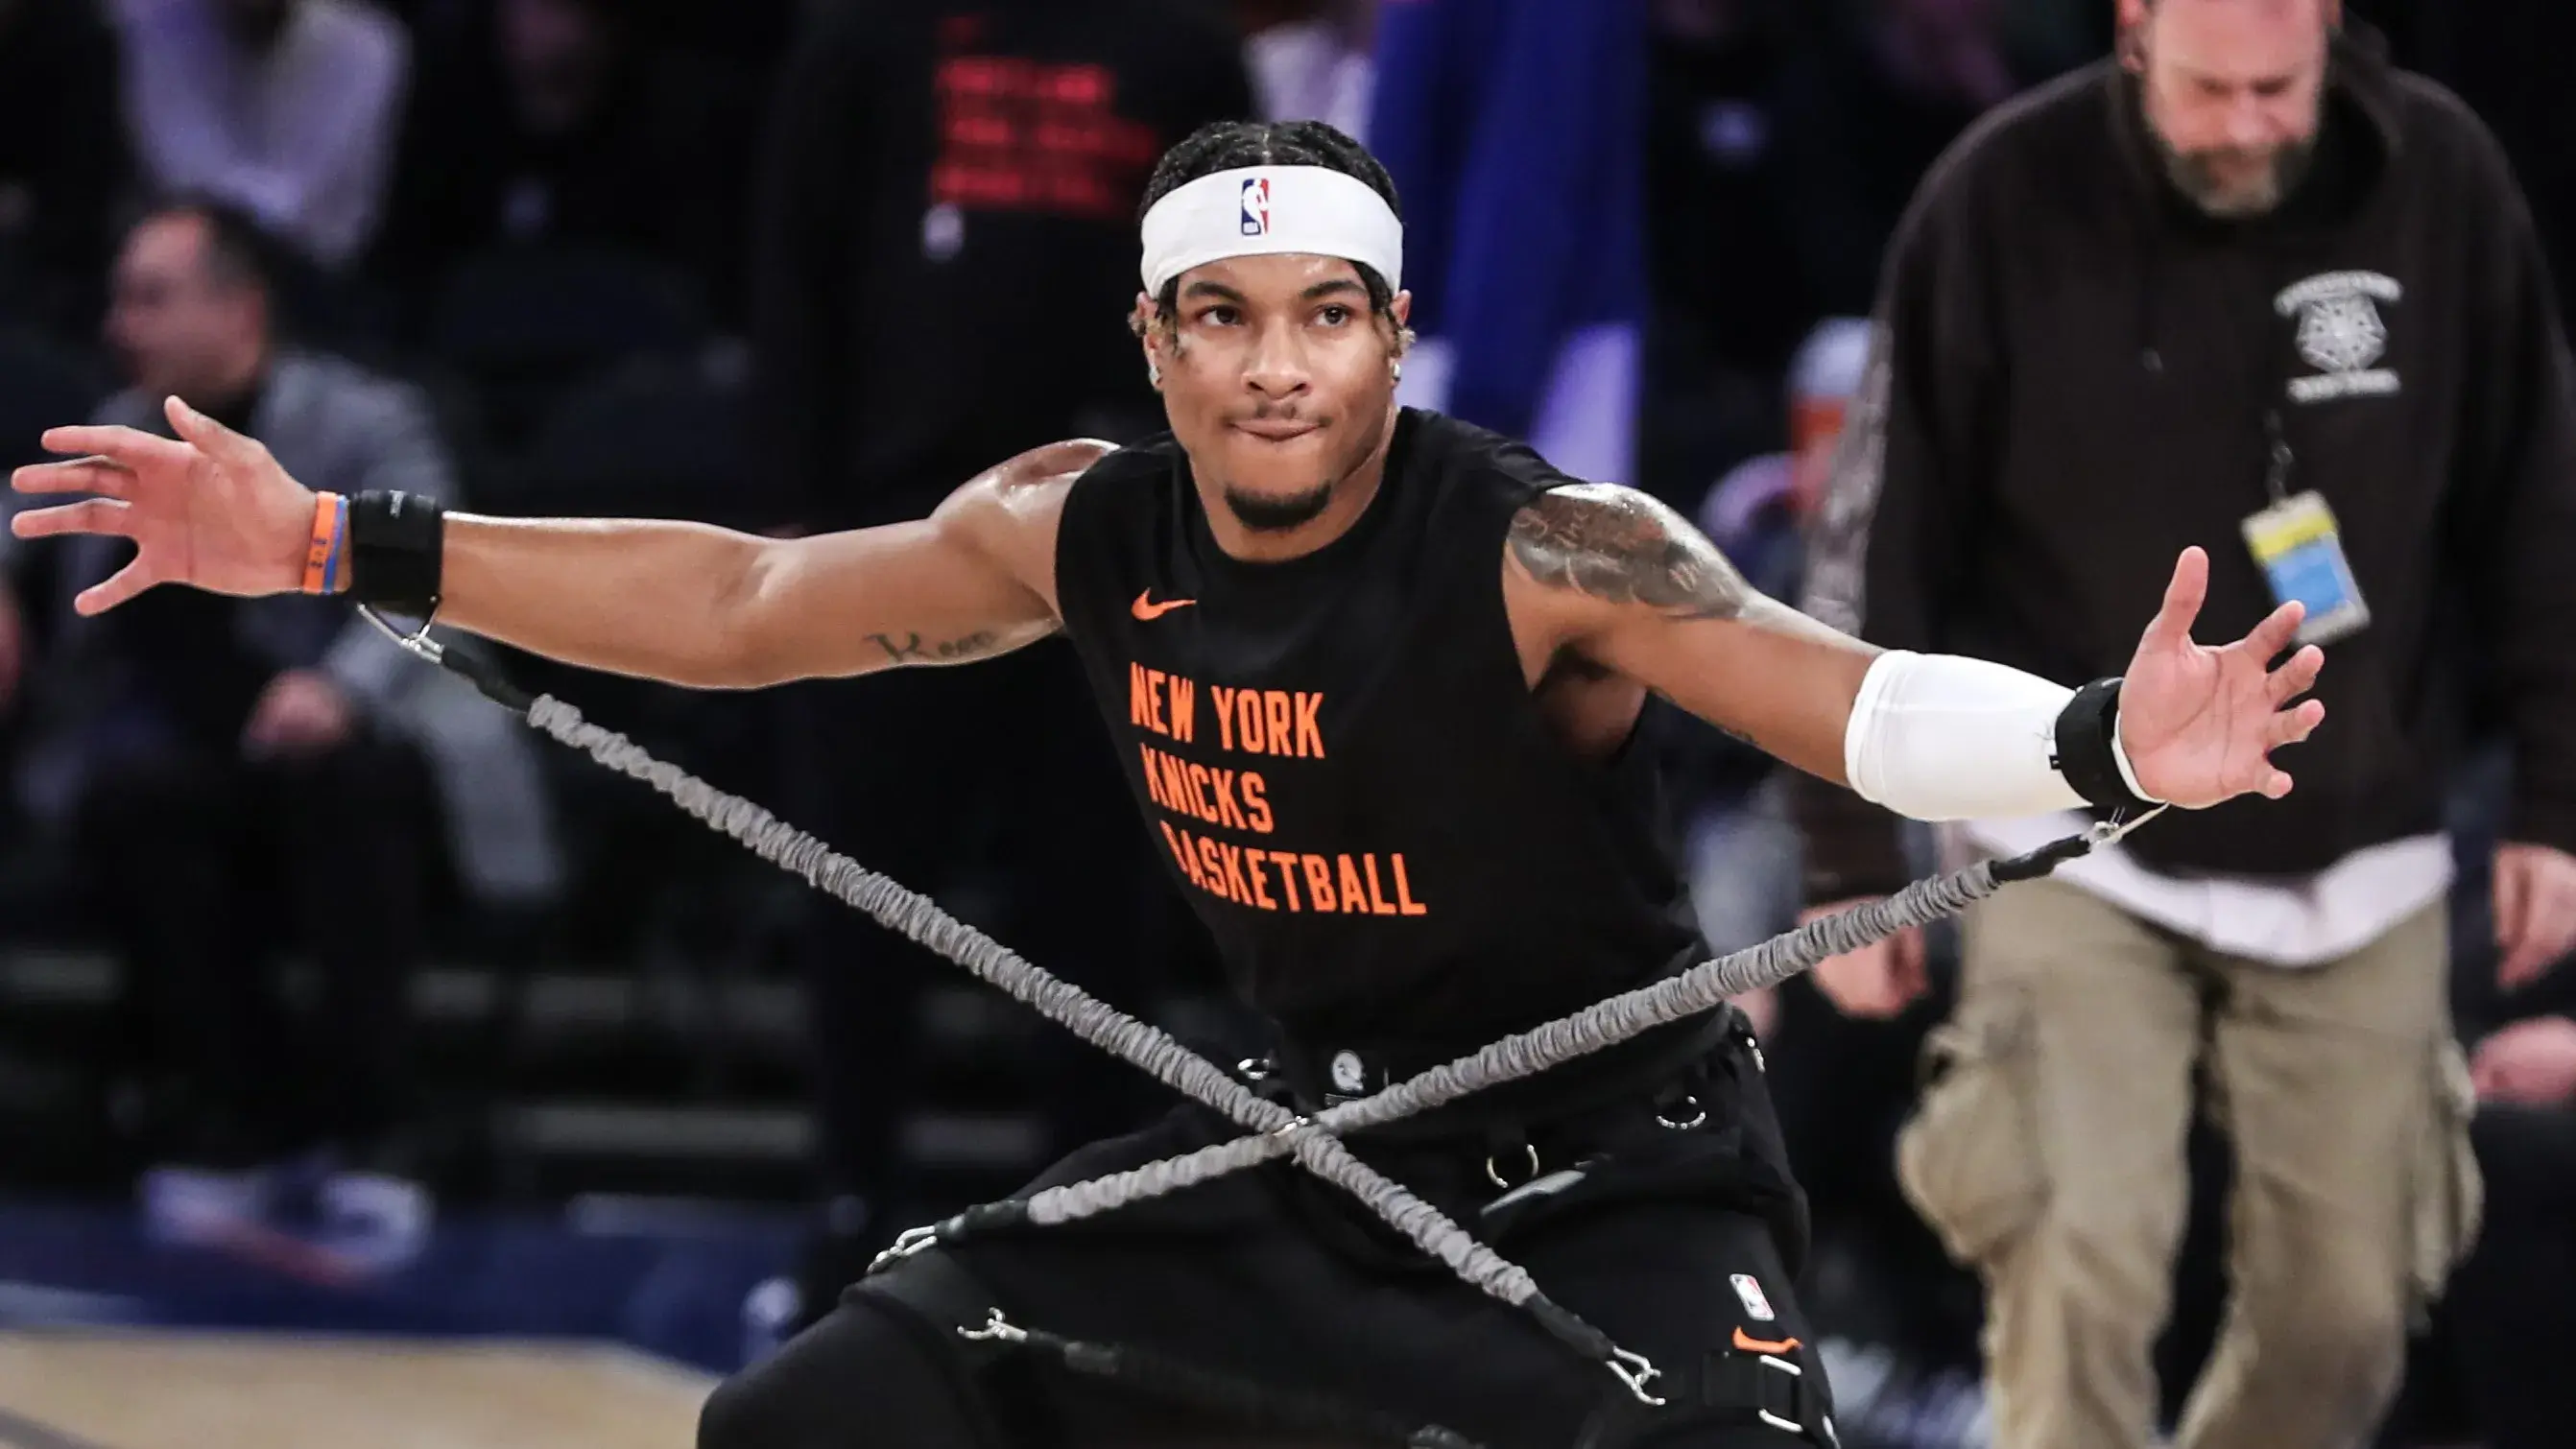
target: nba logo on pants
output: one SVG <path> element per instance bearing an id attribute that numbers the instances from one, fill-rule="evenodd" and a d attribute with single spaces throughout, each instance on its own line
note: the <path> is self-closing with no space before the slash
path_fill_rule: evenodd
<path id="1" fill-rule="evenodd" d="M 1244 180 L 1241 191 L 1241 234 L 1247 236 L 1261 236 L 1268 234 L 1270 222 L 1269 202 L 1270 190 L 1268 179 L 1264 177 Z"/>

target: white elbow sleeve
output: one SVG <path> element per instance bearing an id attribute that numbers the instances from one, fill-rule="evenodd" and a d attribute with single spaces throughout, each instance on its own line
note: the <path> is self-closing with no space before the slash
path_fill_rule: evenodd
<path id="1" fill-rule="evenodd" d="M 2057 766 L 2057 726 L 2075 691 L 2000 664 L 1956 656 L 1891 651 L 1878 657 L 1867 671 L 1851 712 L 1844 746 L 1846 778 L 1858 794 L 1903 816 L 1926 821 L 2019 817 L 2082 808 L 2089 803 Z M 2143 796 L 2112 731 L 2110 746 L 2120 777 L 2132 794 Z"/>

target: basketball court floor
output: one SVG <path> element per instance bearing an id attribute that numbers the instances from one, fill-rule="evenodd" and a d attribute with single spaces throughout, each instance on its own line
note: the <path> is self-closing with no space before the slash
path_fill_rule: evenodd
<path id="1" fill-rule="evenodd" d="M 14 1449 L 475 1449 L 688 1449 L 698 1408 L 716 1380 L 701 1373 L 615 1346 L 480 1339 L 448 1342 L 362 1337 L 336 1338 L 288 1335 L 65 1331 L 0 1333 L 0 1446 Z"/>

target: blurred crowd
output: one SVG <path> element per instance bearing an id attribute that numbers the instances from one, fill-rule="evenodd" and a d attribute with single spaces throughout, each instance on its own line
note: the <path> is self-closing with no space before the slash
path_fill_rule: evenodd
<path id="1" fill-rule="evenodd" d="M 782 533 L 913 517 L 984 464 L 1057 436 L 1141 437 L 1158 417 L 1122 318 L 1134 289 L 1134 206 L 1155 155 L 1208 120 L 1320 116 L 1362 136 L 1410 70 L 1382 70 L 1367 0 L 0 0 L 0 468 L 36 460 L 41 426 L 91 419 L 155 428 L 168 393 L 259 438 L 313 487 L 407 489 L 494 514 L 669 515 Z M 99 619 L 71 608 L 115 552 L 0 544 L 0 946 L 84 945 L 123 962 L 132 1147 L 157 1222 L 255 1212 L 279 1162 L 315 1162 L 326 1217 L 421 1222 L 438 1183 L 410 1120 L 407 1001 L 433 955 L 616 960 L 663 948 L 735 952 L 751 934 L 805 993 L 827 1238 L 816 1281 L 847 1274 L 916 1211 L 891 1142 L 919 995 L 943 968 L 854 917 L 746 889 L 630 796 L 550 757 L 497 713 L 331 605 L 153 595 Z M 1801 597 L 1813 519 L 1867 368 L 1887 249 L 1929 167 L 1991 108 L 2113 49 L 2113 0 L 1634 0 L 1643 10 L 1644 317 L 1631 479 L 1694 517 L 1766 593 Z M 1143 849 L 1069 652 L 1041 647 L 998 664 L 715 699 L 506 659 L 507 667 L 904 881 L 943 892 L 1032 958 L 1126 1000 L 1204 978 L 1203 948 Z M 1847 1020 L 1804 982 L 1758 1004 L 1831 1273 L 1873 1285 L 1844 1311 L 1927 1355 L 1974 1362 L 1978 1295 L 1905 1203 L 1891 1165 L 1924 1036 L 1955 1000 L 1955 942 L 1932 941 L 1923 997 L 1879 1020 Z M 2576 110 L 2565 98 L 2576 16 L 2550 0 L 2352 0 L 2406 64 L 2456 88 L 2504 142 L 2557 278 L 2576 272 Z M 1720 950 L 1784 930 L 1806 903 L 1783 771 L 1714 733 L 1658 716 L 1700 916 Z M 2509 788 L 2489 750 L 2452 790 L 2454 1013 L 2468 1041 L 2568 1006 L 2565 975 L 2499 994 L 2483 879 Z M 1049 1039 L 1052 1129 L 1072 1141 L 1138 1110 L 1130 1086 Z M 2199 1196 L 2168 1368 L 2215 1333 L 2214 1187 Z M 313 960 L 318 991 L 282 990 L 279 960 Z M 2481 1079 L 2494 1097 L 2539 1100 L 2504 1064 Z"/>

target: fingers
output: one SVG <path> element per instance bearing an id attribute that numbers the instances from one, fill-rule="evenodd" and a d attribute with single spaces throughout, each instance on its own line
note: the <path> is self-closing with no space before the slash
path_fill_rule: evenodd
<path id="1" fill-rule="evenodd" d="M 91 499 L 74 503 L 19 512 L 11 521 L 11 531 L 20 538 L 37 538 L 69 534 L 92 534 L 131 537 L 134 520 L 128 504 L 110 499 Z"/>
<path id="2" fill-rule="evenodd" d="M 2277 712 L 2270 717 L 2265 727 L 2265 745 L 2266 751 L 2307 740 L 2325 717 L 2325 707 L 2322 701 L 2309 700 L 2293 708 Z"/>
<path id="3" fill-rule="evenodd" d="M 2280 605 L 2246 636 L 2245 644 L 2257 658 L 2267 661 L 2289 648 L 2294 643 L 2305 616 L 2305 607 L 2301 601 L 2291 600 Z"/>
<path id="4" fill-rule="evenodd" d="M 30 465 L 14 470 L 11 482 L 15 491 L 32 494 L 76 492 L 122 498 L 129 496 L 134 474 L 128 469 L 101 455 L 58 462 Z"/>
<path id="5" fill-rule="evenodd" d="M 2520 881 L 2515 893 L 2515 934 L 2499 968 L 2499 984 L 2512 990 L 2540 977 L 2576 943 L 2576 885 L 2560 872 L 2535 868 L 2513 872 Z M 2499 869 L 2499 885 L 2505 872 Z"/>
<path id="6" fill-rule="evenodd" d="M 164 411 L 172 425 L 184 439 L 221 463 L 246 464 L 259 460 L 263 455 L 260 444 L 196 410 L 173 394 L 165 399 Z"/>
<path id="7" fill-rule="evenodd" d="M 41 436 L 46 451 L 70 455 L 97 455 L 136 472 L 152 466 L 182 466 L 190 459 L 189 445 L 123 426 L 81 425 L 50 429 Z"/>
<path id="8" fill-rule="evenodd" d="M 2190 643 L 2192 626 L 2205 599 L 2208 579 L 2208 559 L 2204 551 L 2195 546 L 2186 548 L 2180 556 L 2158 612 L 2147 628 L 2143 645 L 2167 648 L 2179 647 Z"/>
<path id="9" fill-rule="evenodd" d="M 2315 645 L 2304 647 L 2267 677 L 2267 701 L 2276 707 L 2308 691 L 2320 675 L 2324 659 L 2322 650 Z"/>
<path id="10" fill-rule="evenodd" d="M 75 612 L 84 616 L 96 615 L 123 603 L 160 582 L 146 567 L 143 559 L 138 557 L 105 581 L 81 592 L 74 599 Z"/>
<path id="11" fill-rule="evenodd" d="M 2269 757 L 2272 750 L 2306 741 L 2323 721 L 2326 711 L 2322 701 L 2308 700 L 2290 709 L 2275 712 L 2266 719 L 2261 733 L 2262 751 L 2258 768 L 2259 776 L 2250 788 L 2267 799 L 2278 800 L 2287 796 L 2294 787 L 2293 777 L 2272 764 Z"/>
<path id="12" fill-rule="evenodd" d="M 2500 1095 L 2500 1074 L 2494 1063 L 2488 1060 L 2481 1060 L 2472 1066 L 2470 1076 L 2474 1095 L 2481 1101 L 2493 1100 Z"/>
<path id="13" fill-rule="evenodd" d="M 2533 927 L 2538 906 L 2537 883 L 2527 861 L 2513 854 L 2499 853 L 2495 863 L 2494 893 L 2496 941 L 2501 953 L 2498 970 L 2499 985 L 2514 986 L 2536 974 L 2538 963 Z"/>
<path id="14" fill-rule="evenodd" d="M 2516 979 L 2517 984 L 2545 975 L 2576 946 L 2576 883 L 2553 876 L 2545 888 L 2533 893 L 2539 902 L 2532 912 L 2531 938 L 2525 944 L 2531 955 L 2527 976 Z"/>

